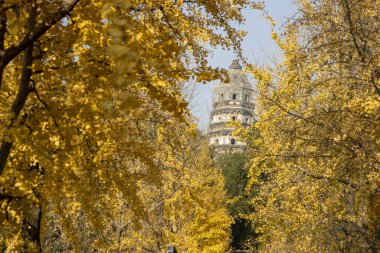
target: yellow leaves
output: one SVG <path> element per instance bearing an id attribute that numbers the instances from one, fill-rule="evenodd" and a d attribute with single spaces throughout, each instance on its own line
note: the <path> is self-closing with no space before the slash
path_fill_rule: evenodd
<path id="1" fill-rule="evenodd" d="M 143 35 L 143 34 L 144 33 L 140 32 L 135 35 L 135 39 L 137 43 L 142 43 Z"/>
<path id="2" fill-rule="evenodd" d="M 127 73 L 132 71 L 132 69 L 136 67 L 138 58 L 138 55 L 129 48 L 129 47 L 122 45 L 114 44 L 116 45 L 111 45 L 108 49 L 109 55 L 114 58 L 115 58 L 116 62 L 116 68 L 119 74 L 122 74 Z"/>
<path id="3" fill-rule="evenodd" d="M 265 6 L 265 3 L 263 2 L 258 2 L 254 3 L 251 3 L 251 8 L 259 10 L 263 10 Z"/>
<path id="4" fill-rule="evenodd" d="M 116 0 L 115 3 L 116 6 L 119 7 L 120 7 L 126 10 L 132 7 L 133 4 L 132 3 L 130 0 Z"/>
<path id="5" fill-rule="evenodd" d="M 121 94 L 120 92 L 119 98 L 121 103 L 119 107 L 119 108 L 128 112 L 137 108 L 141 105 L 141 103 L 135 95 L 129 92 L 122 92 Z"/>
<path id="6" fill-rule="evenodd" d="M 276 25 L 276 22 L 275 21 L 271 16 L 267 15 L 265 15 L 265 17 L 270 24 L 273 29 Z"/>
<path id="7" fill-rule="evenodd" d="M 59 136 L 51 136 L 49 139 L 51 142 L 55 147 L 55 148 L 59 148 L 61 144 L 62 144 L 60 139 Z"/>
<path id="8" fill-rule="evenodd" d="M 213 80 L 212 75 L 210 72 L 202 72 L 198 74 L 197 77 L 197 82 L 202 82 L 206 83 L 205 82 Z"/>
<path id="9" fill-rule="evenodd" d="M 74 213 L 79 212 L 77 211 L 81 210 L 81 203 L 77 202 L 71 202 L 70 204 L 70 208 L 73 209 L 69 211 L 72 211 Z"/>
<path id="10" fill-rule="evenodd" d="M 157 80 L 153 82 L 152 85 L 158 89 L 163 89 L 170 86 L 168 82 L 165 80 Z"/>
<path id="11" fill-rule="evenodd" d="M 125 232 L 143 242 L 148 236 L 154 246 L 157 240 L 140 218 L 145 214 L 160 218 L 158 209 L 150 209 L 163 201 L 158 193 L 162 191 L 179 215 L 171 214 L 165 209 L 165 219 L 169 217 L 179 230 L 187 221 L 186 228 L 173 235 L 167 225 L 153 224 L 179 242 L 183 240 L 188 245 L 195 245 L 199 242 L 206 243 L 207 247 L 195 251 L 222 252 L 228 250 L 228 227 L 231 219 L 225 211 L 221 176 L 213 171 L 204 155 L 201 165 L 197 165 L 198 154 L 192 150 L 197 134 L 196 128 L 183 123 L 189 121 L 187 104 L 180 93 L 179 82 L 187 79 L 193 74 L 188 62 L 194 62 L 195 70 L 202 82 L 220 77 L 218 72 L 206 67 L 207 50 L 202 47 L 207 40 L 214 44 L 235 45 L 239 51 L 239 39 L 243 34 L 229 28 L 228 21 L 241 20 L 240 9 L 247 4 L 239 2 L 200 2 L 192 8 L 186 10 L 184 1 L 162 3 L 150 0 L 134 8 L 135 1 L 93 1 L 86 2 L 80 1 L 65 18 L 52 27 L 34 43 L 37 57 L 40 49 L 44 52 L 39 60 L 33 60 L 32 69 L 36 92 L 30 92 L 19 119 L 15 119 L 15 115 L 7 116 L 19 88 L 23 57 L 14 58 L 4 72 L 0 106 L 3 123 L 0 128 L 0 138 L 14 142 L 5 170 L 6 177 L 1 176 L 1 182 L 7 192 L 23 193 L 29 195 L 20 201 L 12 200 L 10 211 L 18 223 L 33 218 L 26 210 L 39 202 L 44 208 L 41 229 L 48 240 L 56 240 L 44 244 L 44 251 L 52 251 L 51 245 L 61 244 L 70 249 L 89 252 L 97 242 L 104 252 L 117 247 L 115 242 L 93 241 L 93 237 L 104 238 L 114 233 L 119 220 L 125 221 Z M 5 42 L 6 49 L 24 35 L 25 22 L 29 11 L 27 2 L 13 1 L 15 7 L 7 9 L 7 32 Z M 48 5 L 39 0 L 37 23 L 42 24 L 52 16 L 54 11 L 61 8 L 62 1 L 51 1 Z M 14 249 L 12 239 L 23 245 L 29 245 L 15 234 L 6 232 L 0 235 L 5 237 L 7 249 Z M 202 233 L 194 235 L 196 228 L 209 214 L 211 218 L 207 227 L 207 218 Z M 7 223 L 7 229 L 21 231 L 21 227 Z M 134 241 L 125 236 L 120 241 L 130 246 Z M 197 209 L 198 217 L 188 221 L 193 209 Z M 190 197 L 190 192 L 199 199 L 181 198 L 181 193 Z M 221 30 L 228 30 L 229 37 L 220 36 Z M 60 238 L 53 236 L 56 232 L 52 228 L 59 228 Z M 202 242 L 210 238 L 218 242 Z M 212 31 L 215 26 L 219 29 L 217 34 Z M 10 129 L 5 129 L 10 123 L 15 127 Z M 32 251 L 36 246 L 30 245 Z"/>
<path id="12" fill-rule="evenodd" d="M 77 24 L 79 25 L 77 25 L 79 29 L 85 29 L 87 27 L 91 27 L 92 25 L 92 21 L 88 20 L 84 20 L 86 21 L 83 21 L 79 23 Z"/>
<path id="13" fill-rule="evenodd" d="M 130 52 L 130 50 L 129 48 L 125 46 L 119 45 L 116 44 L 109 47 L 108 51 L 112 57 L 122 57 Z"/>
<path id="14" fill-rule="evenodd" d="M 221 74 L 218 70 L 210 69 L 212 68 L 207 68 L 196 74 L 197 82 L 206 83 L 206 82 L 221 78 Z"/>
<path id="15" fill-rule="evenodd" d="M 370 184 L 370 189 L 373 191 L 375 191 L 379 189 L 380 187 L 380 177 L 379 177 L 377 172 L 370 172 L 367 176 L 368 181 Z"/>
<path id="16" fill-rule="evenodd" d="M 272 31 L 272 39 L 278 43 L 280 41 L 279 38 L 278 34 L 276 32 Z"/>
<path id="17" fill-rule="evenodd" d="M 197 125 L 193 123 L 194 124 L 190 124 L 189 127 L 189 133 L 191 137 L 195 137 L 199 134 L 198 132 Z"/>
<path id="18" fill-rule="evenodd" d="M 98 106 L 97 104 L 91 104 L 91 110 L 94 112 L 100 112 L 101 111 Z"/>
<path id="19" fill-rule="evenodd" d="M 157 133 L 157 137 L 156 138 L 157 144 L 161 145 L 164 144 L 165 135 L 163 134 L 165 134 L 164 130 L 166 130 L 162 127 L 158 127 L 157 131 L 156 129 Z"/>
<path id="20" fill-rule="evenodd" d="M 374 214 L 369 211 L 365 213 L 361 210 L 374 210 L 375 207 L 368 203 L 369 193 L 379 188 L 373 168 L 377 167 L 378 127 L 367 127 L 377 123 L 380 106 L 378 96 L 374 93 L 368 78 L 371 68 L 361 66 L 360 60 L 347 54 L 352 45 L 340 39 L 348 34 L 339 24 L 346 21 L 343 9 L 332 15 L 329 10 L 342 7 L 333 1 L 318 1 L 319 7 L 315 10 L 311 1 L 302 1 L 301 5 L 303 16 L 294 23 L 287 25 L 283 43 L 276 33 L 273 38 L 279 41 L 284 52 L 284 60 L 276 65 L 275 70 L 251 68 L 250 70 L 258 79 L 258 104 L 259 120 L 255 127 L 259 134 L 257 141 L 249 142 L 252 157 L 250 172 L 250 187 L 259 189 L 259 194 L 252 199 L 257 212 L 252 215 L 251 219 L 264 221 L 258 230 L 263 234 L 259 239 L 263 244 L 263 251 L 266 247 L 274 251 L 294 251 L 301 252 L 326 246 L 330 252 L 342 250 L 342 242 L 347 243 L 347 238 L 337 233 L 332 233 L 328 244 L 318 235 L 321 230 L 329 231 L 333 227 L 343 225 L 345 220 L 358 225 L 360 220 L 371 220 Z M 375 37 L 365 32 L 361 35 L 369 41 L 375 41 Z M 356 234 L 356 243 L 361 244 L 366 240 Z M 349 1 L 351 5 L 360 8 L 354 1 Z M 287 238 L 292 238 L 294 244 L 287 243 Z M 365 12 L 364 9 L 353 16 Z M 367 233 L 373 233 L 368 228 Z M 346 170 L 350 166 L 350 172 Z M 335 20 L 336 24 L 330 21 Z"/>
<path id="21" fill-rule="evenodd" d="M 361 111 L 367 115 L 375 115 L 379 113 L 380 109 L 380 99 L 378 95 L 374 94 L 374 95 L 366 97 L 364 101 L 363 99 L 352 100 L 348 103 L 347 108 L 349 108 L 355 110 Z"/>
<path id="22" fill-rule="evenodd" d="M 111 27 L 108 29 L 108 33 L 109 32 L 111 36 L 118 38 L 123 36 L 124 33 L 123 32 L 120 28 L 116 27 Z"/>
<path id="23" fill-rule="evenodd" d="M 11 9 L 6 12 L 7 20 L 8 23 L 9 21 L 9 27 L 11 27 L 12 28 L 8 31 L 13 35 L 17 35 L 20 31 L 22 28 L 22 24 L 18 24 L 19 20 L 17 16 L 17 13 Z"/>
<path id="24" fill-rule="evenodd" d="M 111 19 L 115 17 L 116 15 L 115 11 L 114 10 L 113 4 L 109 2 L 106 3 L 102 6 L 101 11 L 102 18 L 109 18 Z"/>

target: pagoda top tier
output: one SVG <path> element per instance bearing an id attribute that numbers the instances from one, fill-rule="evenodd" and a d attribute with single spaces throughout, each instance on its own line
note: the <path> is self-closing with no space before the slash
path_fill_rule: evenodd
<path id="1" fill-rule="evenodd" d="M 252 87 L 250 83 L 247 79 L 242 70 L 242 66 L 240 64 L 238 59 L 234 59 L 236 60 L 233 60 L 229 68 L 228 74 L 229 76 L 229 80 L 228 82 L 222 81 L 216 85 L 215 89 L 214 90 L 215 93 L 224 93 L 226 88 L 229 87 L 235 87 L 232 89 L 237 89 L 241 88 L 246 89 L 252 89 Z M 238 90 L 235 91 L 238 93 Z"/>
<path id="2" fill-rule="evenodd" d="M 232 62 L 232 63 L 229 68 L 230 69 L 242 70 L 242 66 L 240 64 L 238 59 L 234 59 Z"/>

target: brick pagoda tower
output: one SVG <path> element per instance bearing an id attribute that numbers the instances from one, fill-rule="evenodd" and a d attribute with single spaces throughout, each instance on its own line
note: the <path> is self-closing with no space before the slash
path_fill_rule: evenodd
<path id="1" fill-rule="evenodd" d="M 229 83 L 220 82 L 214 89 L 213 104 L 210 120 L 209 131 L 209 138 L 210 145 L 214 145 L 217 156 L 224 153 L 243 152 L 246 144 L 232 136 L 232 128 L 227 127 L 228 123 L 234 120 L 240 120 L 245 127 L 254 122 L 253 110 L 254 110 L 252 86 L 242 72 L 242 66 L 240 65 L 238 60 L 233 60 L 228 72 L 230 81 Z"/>

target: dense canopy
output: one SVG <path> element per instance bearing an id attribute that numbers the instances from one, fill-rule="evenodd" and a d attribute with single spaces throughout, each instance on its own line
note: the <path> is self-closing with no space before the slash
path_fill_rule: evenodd
<path id="1" fill-rule="evenodd" d="M 380 142 L 380 53 L 379 49 L 380 23 L 379 14 L 380 2 L 369 0 L 356 1 L 352 0 L 323 0 L 315 1 L 301 0 L 297 2 L 299 14 L 286 25 L 283 38 L 274 32 L 273 36 L 283 51 L 283 59 L 274 67 L 259 68 L 252 66 L 251 71 L 257 79 L 258 121 L 254 127 L 240 131 L 250 145 L 251 152 L 250 185 L 260 189 L 259 194 L 251 200 L 256 211 L 250 217 L 261 225 L 257 230 L 260 234 L 260 249 L 264 252 L 378 252 L 380 248 L 379 231 L 380 211 L 380 165 L 379 160 Z"/>
<path id="2" fill-rule="evenodd" d="M 209 67 L 205 58 L 211 53 L 204 45 L 227 47 L 239 52 L 242 33 L 231 26 L 233 22 L 243 22 L 241 10 L 249 5 L 246 0 L 190 1 L 150 0 L 84 0 L 34 1 L 6 0 L 0 2 L 0 141 L 0 249 L 8 251 L 80 251 L 85 252 L 162 250 L 169 241 L 178 241 L 181 236 L 184 243 L 182 247 L 191 247 L 195 251 L 220 252 L 228 249 L 229 227 L 231 220 L 225 211 L 223 181 L 217 171 L 211 171 L 206 152 L 202 161 L 194 160 L 197 149 L 189 149 L 197 135 L 180 92 L 182 83 L 192 77 L 202 81 L 221 77 L 222 73 Z M 212 207 L 201 203 L 216 203 Z M 217 228 L 207 223 L 219 223 Z"/>

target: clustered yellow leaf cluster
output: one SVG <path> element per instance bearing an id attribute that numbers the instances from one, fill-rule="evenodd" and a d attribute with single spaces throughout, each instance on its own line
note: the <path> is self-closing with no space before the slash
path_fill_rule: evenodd
<path id="1" fill-rule="evenodd" d="M 284 39 L 274 35 L 283 51 L 283 60 L 273 68 L 260 68 L 251 66 L 250 71 L 257 77 L 258 121 L 254 127 L 238 131 L 247 140 L 252 158 L 250 165 L 250 186 L 259 191 L 252 201 L 255 211 L 251 216 L 252 220 L 258 223 L 260 251 L 268 252 L 380 252 L 379 234 L 380 228 L 380 52 L 379 42 L 380 34 L 380 0 L 321 0 L 315 1 L 297 0 L 298 15 L 286 25 Z"/>
<path id="2" fill-rule="evenodd" d="M 222 177 L 219 172 L 211 167 L 203 142 L 197 138 L 190 126 L 191 120 L 186 110 L 187 105 L 180 93 L 182 83 L 192 77 L 207 80 L 221 76 L 218 70 L 208 67 L 206 59 L 210 52 L 204 45 L 228 47 L 239 52 L 243 34 L 232 27 L 232 22 L 243 22 L 241 10 L 249 4 L 246 0 L 186 1 L 158 0 L 74 0 L 40 1 L 5 0 L 0 3 L 0 250 L 8 252 L 58 251 L 105 252 L 156 252 L 164 249 L 167 243 L 176 243 L 180 250 L 191 252 L 222 252 L 228 250 L 230 218 L 226 211 Z"/>

